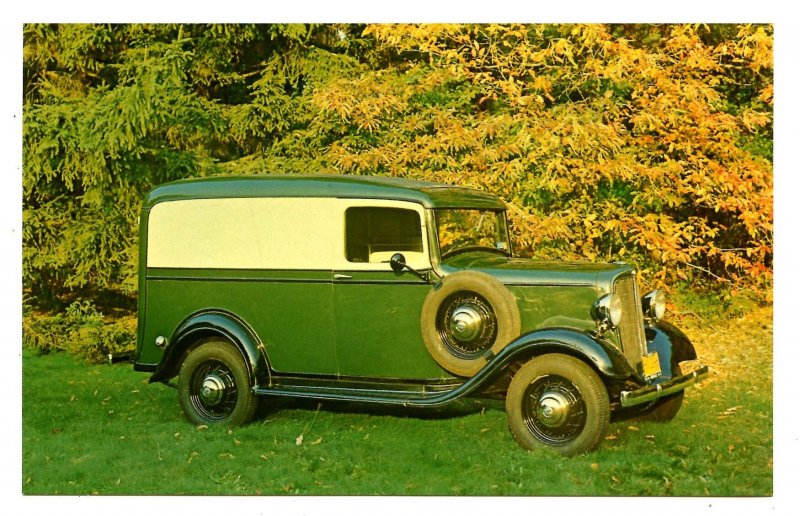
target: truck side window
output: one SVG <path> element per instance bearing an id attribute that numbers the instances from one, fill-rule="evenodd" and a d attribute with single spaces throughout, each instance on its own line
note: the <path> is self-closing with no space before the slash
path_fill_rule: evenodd
<path id="1" fill-rule="evenodd" d="M 349 262 L 376 263 L 388 261 L 392 254 L 399 252 L 406 254 L 413 253 L 423 254 L 423 248 L 420 217 L 416 211 L 398 208 L 376 207 L 355 207 L 347 209 L 345 213 L 346 257 Z"/>

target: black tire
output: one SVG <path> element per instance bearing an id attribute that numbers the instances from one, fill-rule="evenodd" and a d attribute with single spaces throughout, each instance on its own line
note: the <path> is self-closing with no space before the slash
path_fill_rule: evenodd
<path id="1" fill-rule="evenodd" d="M 604 439 L 610 419 L 609 398 L 604 384 L 592 368 L 577 358 L 560 354 L 548 354 L 534 358 L 522 366 L 513 377 L 506 396 L 506 410 L 511 433 L 522 447 L 532 450 L 548 447 L 563 455 L 573 455 L 594 449 Z"/>
<path id="2" fill-rule="evenodd" d="M 442 368 L 456 375 L 467 377 L 472 376 L 486 364 L 487 360 L 520 335 L 520 316 L 515 297 L 497 279 L 485 273 L 474 271 L 460 271 L 444 277 L 440 285 L 429 293 L 423 304 L 420 320 L 423 341 L 434 359 Z"/>
<path id="3" fill-rule="evenodd" d="M 216 339 L 204 342 L 190 353 L 181 366 L 178 388 L 180 404 L 186 419 L 195 424 L 223 424 L 234 426 L 246 424 L 252 419 L 258 407 L 258 401 L 251 389 L 250 375 L 240 351 L 230 342 Z"/>
<path id="4" fill-rule="evenodd" d="M 682 406 L 684 398 L 684 390 L 658 400 L 651 408 L 647 409 L 645 413 L 637 418 L 641 421 L 654 422 L 668 422 L 674 419 L 680 410 Z M 673 365 L 673 376 L 680 376 L 682 373 L 679 365 Z"/>

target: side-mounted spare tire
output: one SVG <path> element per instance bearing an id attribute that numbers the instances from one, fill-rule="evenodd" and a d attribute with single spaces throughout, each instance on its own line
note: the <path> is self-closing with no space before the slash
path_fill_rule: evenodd
<path id="1" fill-rule="evenodd" d="M 435 361 L 446 370 L 456 375 L 468 377 L 472 376 L 484 366 L 488 360 L 519 335 L 521 326 L 519 310 L 513 294 L 497 279 L 485 273 L 474 271 L 460 271 L 445 277 L 426 297 L 421 312 L 421 331 L 424 342 Z"/>

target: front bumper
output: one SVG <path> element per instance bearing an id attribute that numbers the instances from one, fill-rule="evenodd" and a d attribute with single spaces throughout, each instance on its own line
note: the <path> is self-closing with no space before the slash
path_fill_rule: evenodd
<path id="1" fill-rule="evenodd" d="M 622 391 L 620 394 L 620 402 L 622 407 L 630 407 L 653 401 L 658 399 L 683 390 L 692 385 L 702 380 L 708 376 L 708 366 L 703 366 L 690 373 L 673 378 L 665 382 L 630 391 Z"/>

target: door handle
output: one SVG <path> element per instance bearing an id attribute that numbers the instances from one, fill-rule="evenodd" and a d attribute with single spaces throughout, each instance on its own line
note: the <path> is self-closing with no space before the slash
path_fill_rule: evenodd
<path id="1" fill-rule="evenodd" d="M 352 275 L 340 274 L 336 273 L 338 274 L 334 274 L 333 278 L 336 280 L 348 279 L 352 279 Z"/>

